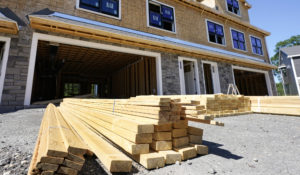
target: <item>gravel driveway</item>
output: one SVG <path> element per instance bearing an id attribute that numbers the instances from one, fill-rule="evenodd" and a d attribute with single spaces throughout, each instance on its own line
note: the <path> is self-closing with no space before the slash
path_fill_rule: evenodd
<path id="1" fill-rule="evenodd" d="M 252 114 L 248 115 L 236 116 L 216 119 L 225 123 L 225 127 L 220 127 L 195 123 L 191 122 L 190 125 L 200 127 L 204 129 L 204 144 L 209 146 L 210 150 L 210 154 L 205 156 L 195 158 L 191 160 L 159 169 L 150 171 L 147 170 L 134 162 L 133 174 L 171 175 L 176 174 L 176 175 L 217 174 L 223 175 L 227 174 L 240 175 L 254 174 L 273 175 L 285 174 L 296 175 L 300 174 L 300 117 L 281 116 L 271 115 Z M 41 120 L 43 113 L 43 109 L 28 109 L 0 115 L 0 175 L 17 174 L 15 175 L 26 174 L 31 158 L 31 154 L 34 148 Z M 87 158 L 89 159 L 86 163 L 81 174 L 96 174 L 94 175 L 111 174 L 101 167 L 101 163 L 96 158 Z"/>

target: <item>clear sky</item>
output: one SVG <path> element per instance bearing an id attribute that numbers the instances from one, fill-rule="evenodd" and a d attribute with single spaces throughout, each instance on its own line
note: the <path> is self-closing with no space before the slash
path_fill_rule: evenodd
<path id="1" fill-rule="evenodd" d="M 247 0 L 252 6 L 249 12 L 250 18 L 250 23 L 253 25 L 268 31 L 271 32 L 271 36 L 267 37 L 267 43 L 269 51 L 270 57 L 274 56 L 274 51 L 276 43 L 284 40 L 289 38 L 294 35 L 300 35 L 300 0 Z"/>

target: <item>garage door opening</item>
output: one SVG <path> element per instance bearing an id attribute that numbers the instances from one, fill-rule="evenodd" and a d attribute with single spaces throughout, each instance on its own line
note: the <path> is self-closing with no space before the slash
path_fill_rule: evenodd
<path id="1" fill-rule="evenodd" d="M 239 90 L 241 94 L 249 96 L 264 96 L 269 95 L 266 81 L 266 77 L 264 73 L 253 72 L 249 71 L 241 70 L 234 69 L 234 71 L 235 83 Z"/>
<path id="2" fill-rule="evenodd" d="M 33 84 L 31 102 L 59 99 L 66 97 L 70 97 L 79 95 L 92 94 L 99 98 L 127 98 L 139 95 L 157 95 L 156 63 L 156 59 L 152 57 L 143 56 L 125 53 L 77 46 L 65 44 L 42 41 L 38 42 L 36 61 Z"/>

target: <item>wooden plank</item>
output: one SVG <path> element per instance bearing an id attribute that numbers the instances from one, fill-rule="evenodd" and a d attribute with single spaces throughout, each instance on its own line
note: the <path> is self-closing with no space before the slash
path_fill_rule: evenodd
<path id="1" fill-rule="evenodd" d="M 70 127 L 65 121 L 61 115 L 61 113 L 56 108 L 54 109 L 56 120 L 57 118 L 58 127 L 60 130 L 62 137 L 64 141 L 65 146 L 67 149 L 69 153 L 77 155 L 84 155 L 87 151 L 88 148 L 87 147 L 77 135 L 72 131 Z"/>
<path id="2" fill-rule="evenodd" d="M 151 153 L 143 154 L 133 156 L 133 159 L 142 165 L 147 169 L 150 169 L 161 168 L 165 166 L 165 163 L 164 156 L 158 153 L 154 152 Z"/>
<path id="3" fill-rule="evenodd" d="M 187 146 L 189 142 L 189 137 L 182 137 L 178 138 L 173 138 L 172 143 L 173 143 L 173 147 L 176 148 L 180 147 Z"/>
<path id="4" fill-rule="evenodd" d="M 178 121 L 173 123 L 173 128 L 178 129 L 184 129 L 188 128 L 188 120 L 180 120 Z"/>
<path id="5" fill-rule="evenodd" d="M 92 117 L 87 113 L 76 111 L 77 114 L 88 123 L 90 124 L 92 122 L 95 126 L 95 124 L 106 131 L 113 132 L 113 133 L 122 137 L 134 143 L 140 144 L 147 143 L 151 143 L 152 141 L 152 135 L 151 133 L 147 133 L 139 134 L 133 132 L 122 128 L 120 127 L 116 127 L 110 123 L 104 121 L 99 118 L 96 118 Z M 63 107 L 65 107 L 64 105 Z M 69 110 L 71 110 L 70 108 Z M 89 121 L 91 122 L 88 122 Z"/>
<path id="6" fill-rule="evenodd" d="M 63 163 L 63 165 L 72 169 L 74 169 L 78 171 L 80 171 L 82 169 L 83 165 L 82 163 L 73 162 L 73 161 L 66 159 L 65 159 Z"/>
<path id="7" fill-rule="evenodd" d="M 171 150 L 166 150 L 168 151 L 159 151 L 159 154 L 163 155 L 165 159 L 165 164 L 174 164 L 178 161 L 179 162 L 181 162 L 181 154 L 175 151 Z"/>
<path id="8" fill-rule="evenodd" d="M 63 111 L 67 111 L 71 114 L 73 119 L 76 117 L 81 122 L 85 123 L 90 126 L 92 127 L 102 135 L 104 136 L 113 142 L 118 145 L 130 154 L 134 155 L 137 154 L 149 153 L 149 144 L 136 144 L 124 138 L 97 124 L 92 121 L 88 120 L 82 116 L 82 114 L 75 113 L 74 111 L 71 111 L 62 106 Z M 65 112 L 64 115 L 66 114 Z"/>
<path id="9" fill-rule="evenodd" d="M 69 175 L 77 175 L 78 173 L 78 171 L 77 170 L 66 167 L 61 167 L 63 166 L 59 167 L 58 171 L 57 172 L 57 173 Z"/>
<path id="10" fill-rule="evenodd" d="M 172 148 L 172 141 L 156 141 L 154 140 L 150 145 L 152 149 L 156 151 L 160 151 L 171 150 Z"/>
<path id="11" fill-rule="evenodd" d="M 158 125 L 154 125 L 154 131 L 157 132 L 161 132 L 172 131 L 172 124 L 170 121 L 169 123 L 161 124 Z"/>
<path id="12" fill-rule="evenodd" d="M 197 154 L 202 155 L 207 155 L 209 151 L 208 147 L 205 145 L 191 144 L 189 145 L 193 146 L 196 150 Z"/>
<path id="13" fill-rule="evenodd" d="M 56 171 L 58 169 L 59 165 L 46 163 L 38 163 L 37 166 L 38 169 L 45 171 Z"/>
<path id="14" fill-rule="evenodd" d="M 189 142 L 195 144 L 202 144 L 202 136 L 192 135 L 187 136 L 189 137 Z"/>
<path id="15" fill-rule="evenodd" d="M 192 135 L 203 136 L 203 129 L 190 126 L 188 128 L 188 133 Z"/>
<path id="16" fill-rule="evenodd" d="M 59 108 L 65 120 L 74 128 L 84 141 L 99 159 L 110 172 L 130 172 L 132 167 L 132 161 L 120 151 L 105 140 L 97 135 L 97 134 L 86 128 L 84 124 L 80 122 L 80 120 L 72 116 L 69 112 L 62 108 Z"/>
<path id="17" fill-rule="evenodd" d="M 49 156 L 56 157 L 67 157 L 68 153 L 63 141 L 63 138 L 60 131 L 59 126 L 55 117 L 55 113 L 54 111 L 56 107 L 52 104 L 49 104 L 47 108 L 49 108 L 50 112 L 47 119 L 49 124 L 48 127 L 47 150 L 46 148 L 48 157 Z"/>
<path id="18" fill-rule="evenodd" d="M 67 157 L 65 158 L 67 159 L 78 163 L 82 163 L 82 165 L 85 161 L 85 158 L 82 156 L 80 156 L 69 153 Z"/>
<path id="19" fill-rule="evenodd" d="M 160 141 L 167 141 L 172 140 L 172 133 L 170 132 L 155 132 L 153 135 L 153 140 Z"/>
<path id="20" fill-rule="evenodd" d="M 172 132 L 172 137 L 175 138 L 187 136 L 187 129 L 173 129 Z"/>
<path id="21" fill-rule="evenodd" d="M 181 159 L 184 160 L 190 159 L 196 157 L 197 155 L 197 153 L 195 147 L 190 146 L 186 146 L 186 147 L 175 148 L 174 150 L 180 153 L 181 155 Z"/>

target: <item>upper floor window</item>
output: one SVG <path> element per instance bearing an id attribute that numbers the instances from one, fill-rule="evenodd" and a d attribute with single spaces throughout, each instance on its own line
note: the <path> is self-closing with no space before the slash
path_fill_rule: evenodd
<path id="1" fill-rule="evenodd" d="M 209 21 L 207 21 L 208 33 L 209 41 L 215 43 L 223 45 L 225 45 L 225 38 L 224 33 L 223 26 Z"/>
<path id="2" fill-rule="evenodd" d="M 149 24 L 150 26 L 162 29 L 173 32 L 175 32 L 175 21 L 174 8 L 172 7 L 161 4 L 155 1 L 149 0 L 148 9 L 149 20 Z"/>
<path id="3" fill-rule="evenodd" d="M 88 10 L 90 10 L 95 12 L 100 13 L 111 16 L 120 18 L 119 17 L 119 0 L 79 0 L 79 7 Z"/>
<path id="4" fill-rule="evenodd" d="M 260 55 L 263 55 L 262 44 L 261 39 L 251 36 L 250 39 L 251 37 L 251 41 L 252 49 L 253 53 Z"/>
<path id="5" fill-rule="evenodd" d="M 228 11 L 229 11 L 235 14 L 240 15 L 240 11 L 239 4 L 238 0 L 227 0 L 227 7 Z"/>
<path id="6" fill-rule="evenodd" d="M 245 38 L 243 33 L 235 30 L 233 28 L 231 31 L 232 34 L 233 46 L 235 49 L 238 49 L 246 51 Z"/>

